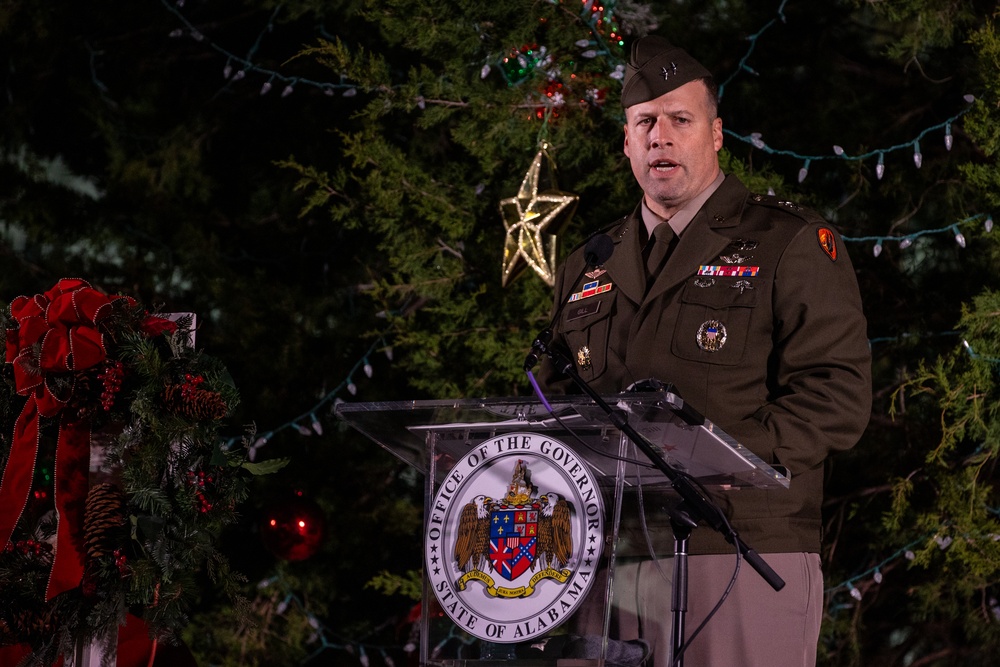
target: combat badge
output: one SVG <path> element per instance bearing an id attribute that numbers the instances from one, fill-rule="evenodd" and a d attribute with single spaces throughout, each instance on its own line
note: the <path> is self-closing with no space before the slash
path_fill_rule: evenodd
<path id="1" fill-rule="evenodd" d="M 758 244 L 758 240 L 738 238 L 733 240 L 729 244 L 729 246 L 734 248 L 739 251 L 748 251 L 757 248 Z"/>
<path id="2" fill-rule="evenodd" d="M 818 241 L 820 246 L 833 262 L 837 260 L 837 248 L 834 234 L 829 228 L 821 227 L 817 232 Z"/>
<path id="3" fill-rule="evenodd" d="M 590 351 L 588 346 L 581 346 L 577 352 L 577 365 L 583 370 L 590 370 L 592 364 Z"/>
<path id="4" fill-rule="evenodd" d="M 723 323 L 717 320 L 708 320 L 701 325 L 698 330 L 696 336 L 697 343 L 700 349 L 707 352 L 717 352 L 724 346 L 727 336 L 727 332 Z"/>

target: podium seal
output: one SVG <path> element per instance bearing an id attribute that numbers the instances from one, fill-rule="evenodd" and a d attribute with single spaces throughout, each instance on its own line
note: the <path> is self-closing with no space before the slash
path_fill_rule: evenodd
<path id="1" fill-rule="evenodd" d="M 590 469 L 565 443 L 541 434 L 519 432 L 499 435 L 475 445 L 448 473 L 438 489 L 429 516 L 425 538 L 425 565 L 429 581 L 442 610 L 464 631 L 487 642 L 518 643 L 542 635 L 570 618 L 589 592 L 602 553 L 604 536 L 604 512 L 600 490 Z"/>

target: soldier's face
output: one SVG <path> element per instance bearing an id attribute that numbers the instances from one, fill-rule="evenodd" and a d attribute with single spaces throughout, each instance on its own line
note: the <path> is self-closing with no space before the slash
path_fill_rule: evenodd
<path id="1" fill-rule="evenodd" d="M 705 85 L 700 81 L 692 81 L 652 100 L 634 105 L 626 109 L 624 152 L 629 158 L 634 176 L 645 194 L 645 200 L 652 211 L 665 218 L 669 217 L 713 182 L 719 171 L 717 152 L 722 147 L 722 121 L 714 114 Z"/>

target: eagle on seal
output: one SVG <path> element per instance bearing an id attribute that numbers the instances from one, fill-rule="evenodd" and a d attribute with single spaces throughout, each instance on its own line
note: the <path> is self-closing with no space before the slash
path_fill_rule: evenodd
<path id="1" fill-rule="evenodd" d="M 548 492 L 538 498 L 542 505 L 538 521 L 538 536 L 537 549 L 538 561 L 542 561 L 542 568 L 549 567 L 558 568 L 567 564 L 572 554 L 573 549 L 570 520 L 570 508 L 567 501 L 554 492 Z"/>
<path id="2" fill-rule="evenodd" d="M 462 572 L 467 572 L 471 569 L 482 569 L 489 560 L 490 509 L 491 499 L 481 494 L 476 496 L 463 507 L 460 515 L 454 553 L 457 566 Z"/>

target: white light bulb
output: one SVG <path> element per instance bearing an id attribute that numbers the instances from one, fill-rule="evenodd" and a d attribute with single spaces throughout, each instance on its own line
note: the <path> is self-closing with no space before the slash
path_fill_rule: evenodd
<path id="1" fill-rule="evenodd" d="M 272 87 L 272 83 L 269 81 L 263 84 L 260 91 L 260 95 L 265 95 L 270 91 Z"/>
<path id="2" fill-rule="evenodd" d="M 991 232 L 993 227 L 993 220 L 991 216 L 988 216 L 984 223 L 984 227 L 987 233 Z"/>
<path id="3" fill-rule="evenodd" d="M 366 361 L 363 368 L 365 374 L 368 378 L 372 378 L 373 374 L 373 368 L 371 364 Z"/>
<path id="4" fill-rule="evenodd" d="M 876 171 L 877 179 L 880 180 L 883 178 L 885 170 L 884 159 L 884 155 L 880 153 L 876 167 Z"/>
<path id="5" fill-rule="evenodd" d="M 485 64 L 481 69 L 480 74 L 481 79 L 485 79 L 491 71 L 491 67 L 489 64 Z"/>
<path id="6" fill-rule="evenodd" d="M 294 90 L 293 86 L 289 84 L 283 90 L 281 94 L 282 98 L 286 97 L 290 95 L 294 92 Z"/>
<path id="7" fill-rule="evenodd" d="M 750 135 L 752 145 L 759 149 L 762 149 L 766 146 L 762 138 L 762 134 L 758 132 L 755 132 Z"/>
<path id="8" fill-rule="evenodd" d="M 833 148 L 834 153 L 838 156 L 843 156 L 844 154 L 844 150 L 841 146 L 837 145 L 834 145 Z"/>
<path id="9" fill-rule="evenodd" d="M 905 237 L 900 241 L 899 245 L 900 249 L 905 249 L 909 247 L 913 244 L 913 239 L 909 237 Z"/>
<path id="10" fill-rule="evenodd" d="M 877 242 L 873 248 L 873 254 L 877 259 L 881 253 L 883 249 L 881 242 Z"/>
<path id="11" fill-rule="evenodd" d="M 964 236 L 960 231 L 955 234 L 955 240 L 958 245 L 963 248 L 966 248 L 966 240 Z"/>
<path id="12" fill-rule="evenodd" d="M 353 381 L 350 381 L 347 386 L 347 390 L 348 390 L 350 394 L 355 395 L 357 394 L 357 387 L 354 383 Z"/>

